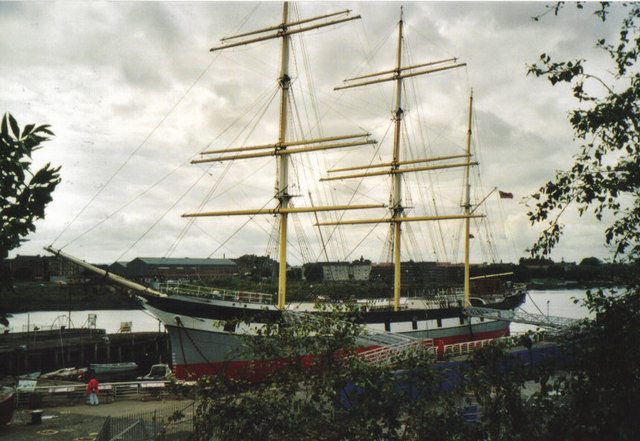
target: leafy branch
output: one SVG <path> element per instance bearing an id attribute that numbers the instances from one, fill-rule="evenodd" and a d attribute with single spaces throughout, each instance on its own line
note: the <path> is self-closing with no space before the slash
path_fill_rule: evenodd
<path id="1" fill-rule="evenodd" d="M 599 222 L 607 212 L 613 219 L 612 224 L 605 228 L 604 242 L 614 250 L 614 259 L 634 259 L 640 257 L 637 240 L 640 236 L 640 223 L 638 219 L 638 207 L 640 195 L 640 78 L 636 64 L 640 48 L 640 32 L 636 22 L 640 15 L 640 6 L 634 4 L 620 6 L 628 8 L 628 13 L 622 24 L 617 43 L 611 44 L 602 39 L 597 39 L 597 47 L 605 51 L 615 66 L 615 70 L 611 77 L 610 85 L 599 77 L 586 71 L 586 60 L 554 62 L 548 54 L 541 54 L 539 63 L 529 66 L 528 74 L 546 78 L 554 86 L 560 83 L 572 84 L 573 95 L 581 105 L 570 112 L 569 121 L 574 131 L 575 139 L 582 142 L 571 169 L 557 172 L 555 178 L 541 187 L 532 197 L 537 201 L 527 214 L 532 224 L 538 223 L 552 216 L 556 217 L 543 231 L 534 246 L 529 250 L 532 255 L 547 255 L 560 240 L 562 228 L 558 221 L 566 209 L 568 201 L 574 201 L 580 217 L 589 210 Z M 584 83 L 589 80 L 594 80 L 605 88 L 603 96 L 588 93 Z M 602 21 L 606 20 L 609 4 L 605 2 L 593 13 Z M 555 15 L 562 8 L 562 4 L 556 4 Z"/>

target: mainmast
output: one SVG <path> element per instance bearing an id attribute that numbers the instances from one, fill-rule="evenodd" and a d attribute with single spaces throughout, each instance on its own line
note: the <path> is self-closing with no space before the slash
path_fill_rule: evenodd
<path id="1" fill-rule="evenodd" d="M 470 268 L 469 264 L 470 244 L 470 218 L 468 217 L 471 213 L 470 190 L 470 164 L 465 169 L 465 191 L 464 212 L 467 216 L 465 220 L 464 255 L 464 294 L 465 306 L 470 306 Z M 471 91 L 469 102 L 468 131 L 466 151 L 469 159 L 471 156 L 472 119 L 472 113 L 473 95 Z"/>
<path id="2" fill-rule="evenodd" d="M 205 151 L 201 155 L 215 155 L 192 161 L 192 163 L 202 163 L 275 156 L 278 170 L 274 199 L 278 201 L 277 207 L 273 209 L 203 212 L 183 214 L 184 217 L 221 216 L 273 214 L 278 214 L 280 223 L 279 250 L 278 309 L 284 309 L 286 298 L 287 241 L 288 213 L 314 213 L 322 211 L 354 210 L 385 207 L 379 204 L 319 207 L 291 207 L 292 196 L 289 192 L 289 164 L 291 154 L 373 144 L 377 141 L 369 139 L 369 133 L 364 133 L 305 140 L 287 140 L 288 105 L 291 91 L 290 60 L 289 54 L 291 41 L 291 35 L 360 18 L 360 16 L 351 16 L 320 22 L 316 21 L 349 14 L 348 10 L 293 22 L 289 20 L 289 5 L 286 1 L 283 6 L 282 22 L 278 25 L 221 39 L 223 45 L 210 49 L 216 51 L 281 37 L 281 66 L 278 81 L 280 92 L 279 122 L 278 139 L 276 143 L 255 146 Z M 236 39 L 242 39 L 241 41 L 229 42 Z"/>
<path id="3" fill-rule="evenodd" d="M 392 178 L 391 201 L 391 210 L 389 218 L 325 223 L 320 225 L 381 223 L 388 222 L 393 230 L 394 290 L 394 309 L 399 310 L 401 290 L 401 224 L 405 222 L 422 221 L 437 221 L 453 219 L 468 219 L 474 217 L 482 217 L 466 211 L 464 215 L 454 215 L 410 217 L 405 215 L 402 203 L 402 174 L 407 173 L 468 166 L 478 164 L 470 161 L 470 155 L 468 151 L 463 155 L 454 155 L 408 161 L 403 161 L 400 154 L 402 126 L 404 115 L 402 104 L 403 79 L 461 67 L 467 63 L 458 63 L 456 58 L 431 62 L 410 66 L 402 66 L 403 26 L 403 13 L 401 7 L 401 15 L 398 25 L 398 39 L 396 55 L 396 67 L 393 69 L 344 80 L 345 85 L 333 89 L 338 90 L 392 81 L 395 82 L 395 108 L 393 112 L 394 126 L 394 138 L 392 162 L 376 166 L 389 168 L 385 171 L 371 171 L 371 166 L 352 167 L 348 169 L 342 169 L 330 170 L 329 173 L 357 170 L 365 170 L 361 173 L 345 174 L 323 178 L 322 180 L 333 180 L 357 178 L 391 174 Z M 406 166 L 435 161 L 436 165 L 413 167 Z M 464 162 L 450 163 L 441 163 L 454 159 L 464 159 Z"/>
<path id="4" fill-rule="evenodd" d="M 392 188 L 392 211 L 391 216 L 394 221 L 392 222 L 393 234 L 394 278 L 394 309 L 398 311 L 401 288 L 401 223 L 400 219 L 403 213 L 402 200 L 402 176 L 399 172 L 391 175 L 393 179 Z M 403 8 L 401 6 L 401 15 L 398 27 L 397 61 L 396 66 L 396 91 L 394 117 L 394 135 L 393 156 L 391 168 L 392 172 L 399 170 L 400 154 L 400 136 L 403 113 L 402 104 L 402 79 L 401 75 L 402 61 L 403 23 L 402 12 Z"/>
<path id="5" fill-rule="evenodd" d="M 285 34 L 282 36 L 281 55 L 281 73 L 279 81 L 281 92 L 279 127 L 279 145 L 276 149 L 285 149 L 287 125 L 287 103 L 289 91 L 291 83 L 289 75 L 289 45 L 290 37 L 286 33 L 287 29 L 286 24 L 288 20 L 288 2 L 284 2 L 283 7 L 282 30 Z M 280 232 L 278 301 L 278 309 L 284 309 L 286 293 L 286 269 L 287 224 L 288 219 L 286 210 L 280 213 Z M 289 155 L 280 155 L 278 158 L 278 171 L 279 171 L 276 194 L 276 198 L 279 202 L 279 207 L 283 209 L 288 208 L 290 197 L 288 190 L 288 184 L 289 180 L 288 175 L 289 159 Z"/>

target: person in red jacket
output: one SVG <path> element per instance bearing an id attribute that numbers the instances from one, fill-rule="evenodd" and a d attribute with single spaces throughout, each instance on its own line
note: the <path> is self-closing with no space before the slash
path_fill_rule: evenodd
<path id="1" fill-rule="evenodd" d="M 99 403 L 98 396 L 99 390 L 99 386 L 98 381 L 94 378 L 92 378 L 87 385 L 86 391 L 89 396 L 90 404 L 91 406 L 96 405 L 96 407 Z"/>

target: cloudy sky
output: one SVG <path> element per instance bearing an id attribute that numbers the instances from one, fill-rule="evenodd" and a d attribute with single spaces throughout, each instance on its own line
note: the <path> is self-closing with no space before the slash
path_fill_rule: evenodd
<path id="1" fill-rule="evenodd" d="M 243 164 L 189 165 L 202 149 L 271 143 L 277 139 L 277 99 L 267 107 L 276 90 L 279 62 L 277 41 L 215 53 L 208 52 L 223 37 L 280 23 L 282 5 L 271 2 L 97 2 L 0 2 L 0 66 L 2 110 L 12 113 L 20 124 L 49 123 L 56 135 L 34 158 L 36 166 L 49 162 L 61 166 L 62 181 L 37 230 L 15 254 L 43 254 L 42 247 L 50 244 L 91 262 L 109 262 L 143 256 L 235 257 L 247 253 L 264 254 L 272 250 L 273 219 L 199 219 L 192 224 L 180 214 L 200 210 L 232 210 L 273 206 L 273 159 L 247 161 Z M 408 2 L 404 4 L 407 53 L 414 64 L 456 56 L 466 67 L 407 82 L 408 96 L 413 99 L 415 86 L 422 96 L 406 103 L 408 122 L 425 120 L 413 129 L 423 133 L 424 151 L 434 155 L 464 149 L 468 93 L 474 88 L 474 148 L 478 147 L 484 187 L 476 187 L 476 199 L 494 187 L 514 193 L 514 200 L 490 200 L 483 209 L 495 211 L 493 245 L 499 260 L 516 261 L 537 237 L 526 217 L 526 197 L 554 175 L 555 170 L 568 166 L 577 147 L 567 120 L 567 111 L 575 105 L 568 88 L 525 75 L 528 67 L 544 52 L 559 60 L 578 55 L 589 60 L 587 67 L 606 78 L 606 59 L 594 46 L 597 37 L 614 37 L 617 29 L 615 13 L 605 25 L 571 7 L 557 18 L 550 14 L 537 23 L 531 18 L 545 12 L 544 2 Z M 317 102 L 304 93 L 295 102 L 295 112 L 309 128 L 303 135 L 328 136 L 365 130 L 387 143 L 393 92 L 390 85 L 349 92 L 332 91 L 344 78 L 393 68 L 400 2 L 307 2 L 294 5 L 293 16 L 303 18 L 346 9 L 363 16 L 361 20 L 313 31 L 293 43 L 301 53 L 292 58 L 294 86 L 313 86 Z M 601 223 L 568 212 L 566 237 L 551 257 L 570 261 L 589 256 L 606 257 Z M 324 174 L 310 169 L 389 160 L 389 150 L 369 146 L 349 153 L 333 153 L 296 163 L 295 171 L 303 176 L 294 191 L 306 198 L 306 183 Z M 375 261 L 383 260 L 386 227 L 342 232 L 343 245 L 330 247 L 331 259 L 354 259 L 362 255 Z M 339 199 L 313 202 L 388 203 L 384 180 L 378 183 L 331 183 Z M 416 229 L 411 242 L 423 251 L 407 251 L 406 258 L 460 260 L 460 254 L 429 248 L 425 243 L 446 243 L 458 233 Z M 306 232 L 306 241 L 292 238 L 292 263 L 323 257 L 313 218 L 308 216 L 290 228 Z M 406 206 L 417 207 L 428 182 L 418 180 Z M 432 193 L 448 198 L 449 177 L 442 175 L 443 185 Z M 484 261 L 483 246 L 474 244 L 473 258 Z M 348 195 L 356 187 L 364 194 L 356 198 Z"/>

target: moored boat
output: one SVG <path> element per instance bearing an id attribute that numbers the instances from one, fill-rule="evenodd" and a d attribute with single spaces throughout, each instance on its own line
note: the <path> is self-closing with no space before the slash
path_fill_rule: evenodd
<path id="1" fill-rule="evenodd" d="M 163 363 L 159 363 L 161 364 L 156 364 L 151 366 L 150 371 L 145 375 L 136 379 L 146 381 L 161 380 L 166 380 L 170 378 L 172 374 L 169 365 Z"/>
<path id="2" fill-rule="evenodd" d="M 78 368 L 72 367 L 70 368 L 62 368 L 58 370 L 39 375 L 40 376 L 35 378 L 43 379 L 60 380 L 69 381 L 83 381 L 85 375 L 88 370 L 87 368 Z"/>
<path id="3" fill-rule="evenodd" d="M 96 268 L 59 251 L 48 248 L 52 252 L 134 290 L 141 304 L 164 324 L 171 338 L 173 373 L 179 380 L 217 373 L 224 368 L 227 375 L 234 376 L 254 360 L 240 349 L 244 338 L 257 334 L 266 321 L 276 320 L 284 313 L 315 313 L 317 304 L 310 302 L 291 302 L 287 300 L 287 226 L 291 216 L 299 213 L 386 211 L 382 215 L 348 221 L 316 222 L 316 226 L 323 228 L 351 225 L 389 225 L 393 261 L 393 297 L 382 299 L 359 299 L 356 306 L 362 315 L 362 323 L 369 334 L 358 341 L 363 351 L 383 346 L 394 336 L 420 341 L 428 340 L 439 346 L 467 341 L 501 337 L 509 334 L 509 322 L 464 316 L 464 307 L 473 304 L 501 310 L 515 310 L 524 302 L 524 287 L 513 284 L 506 289 L 477 297 L 472 296 L 469 257 L 470 221 L 484 217 L 476 212 L 484 200 L 474 206 L 470 197 L 469 169 L 475 164 L 469 140 L 462 154 L 408 160 L 402 157 L 401 140 L 404 121 L 402 94 L 404 79 L 464 67 L 455 58 L 409 66 L 402 65 L 403 19 L 399 21 L 397 64 L 392 69 L 347 80 L 344 89 L 391 81 L 395 87 L 393 118 L 393 149 L 391 162 L 371 165 L 329 170 L 324 180 L 345 180 L 384 176 L 391 177 L 390 204 L 354 204 L 304 207 L 291 204 L 295 182 L 289 175 L 291 157 L 295 155 L 378 144 L 366 133 L 307 139 L 290 136 L 287 120 L 293 112 L 290 106 L 295 101 L 291 96 L 292 77 L 289 71 L 291 35 L 352 20 L 347 11 L 304 20 L 292 20 L 285 2 L 281 24 L 276 26 L 223 39 L 223 44 L 211 50 L 218 51 L 272 39 L 281 39 L 281 67 L 279 79 L 280 103 L 277 141 L 262 145 L 203 151 L 202 158 L 191 162 L 199 164 L 274 156 L 277 163 L 276 189 L 273 198 L 277 203 L 277 207 L 214 212 L 201 210 L 183 215 L 189 218 L 220 216 L 276 216 L 278 220 L 278 290 L 276 299 L 270 294 L 234 292 L 213 288 L 209 293 L 200 288 L 192 290 L 187 284 L 170 285 L 154 290 Z M 462 289 L 445 290 L 426 298 L 408 297 L 402 294 L 401 232 L 404 224 L 452 221 L 464 221 L 464 280 Z M 402 176 L 448 169 L 465 169 L 464 196 L 461 213 L 427 215 L 408 205 L 402 194 Z M 469 111 L 469 139 L 471 134 L 471 105 Z"/>
<path id="4" fill-rule="evenodd" d="M 138 365 L 134 362 L 123 362 L 121 363 L 94 363 L 90 364 L 89 368 L 93 373 L 98 374 L 117 374 L 128 373 L 138 370 Z"/>

